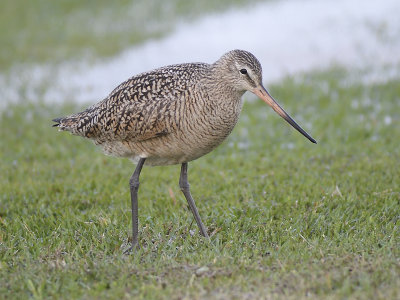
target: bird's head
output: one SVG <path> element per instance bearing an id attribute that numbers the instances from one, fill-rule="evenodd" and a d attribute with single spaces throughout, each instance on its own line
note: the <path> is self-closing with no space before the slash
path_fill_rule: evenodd
<path id="1" fill-rule="evenodd" d="M 232 50 L 221 57 L 215 64 L 223 70 L 224 82 L 230 85 L 231 88 L 239 92 L 251 91 L 271 107 L 279 115 L 297 130 L 313 143 L 317 142 L 295 122 L 272 97 L 264 87 L 262 83 L 262 68 L 260 63 L 254 55 L 246 51 L 240 50 Z"/>

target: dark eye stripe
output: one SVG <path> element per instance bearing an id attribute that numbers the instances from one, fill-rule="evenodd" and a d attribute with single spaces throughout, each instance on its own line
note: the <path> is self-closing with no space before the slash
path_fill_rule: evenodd
<path id="1" fill-rule="evenodd" d="M 247 69 L 243 69 L 245 68 L 239 70 L 241 74 L 246 75 L 246 79 L 250 84 L 251 86 L 256 87 L 257 85 L 252 79 L 249 75 L 247 71 Z"/>

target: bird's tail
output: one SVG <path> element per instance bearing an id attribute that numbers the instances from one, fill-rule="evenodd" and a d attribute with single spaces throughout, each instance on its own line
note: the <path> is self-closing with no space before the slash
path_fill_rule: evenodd
<path id="1" fill-rule="evenodd" d="M 85 110 L 65 117 L 56 118 L 51 121 L 55 122 L 52 127 L 58 127 L 59 131 L 68 131 L 75 135 L 76 135 L 88 138 L 94 138 L 98 135 L 99 131 L 99 124 L 98 119 L 101 114 L 103 106 L 103 101 L 91 106 Z"/>
<path id="2" fill-rule="evenodd" d="M 72 116 L 55 118 L 55 119 L 51 120 L 56 123 L 51 126 L 54 127 L 58 127 L 60 132 L 61 131 L 68 131 L 76 135 L 82 135 L 82 132 L 78 129 L 79 123 L 79 118 L 73 115 Z"/>
<path id="3" fill-rule="evenodd" d="M 52 120 L 52 121 L 56 123 L 57 124 L 53 124 L 52 127 L 59 127 L 61 123 L 61 121 L 65 118 L 61 117 L 60 118 L 56 118 Z"/>

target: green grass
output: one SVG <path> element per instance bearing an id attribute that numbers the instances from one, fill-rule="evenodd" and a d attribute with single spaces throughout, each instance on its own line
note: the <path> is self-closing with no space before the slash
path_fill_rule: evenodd
<path id="1" fill-rule="evenodd" d="M 239 0 L 205 0 L 201 1 L 191 0 L 170 0 L 166 1 L 150 0 L 121 0 L 112 2 L 104 0 L 89 1 L 67 0 L 52 1 L 46 0 L 6 0 L 2 2 L 0 13 L 0 68 L 3 72 L 16 64 L 26 63 L 49 62 L 63 62 L 68 59 L 80 59 L 89 60 L 114 55 L 130 46 L 151 38 L 157 38 L 173 29 L 178 19 L 190 20 L 206 13 L 221 11 L 233 6 L 249 5 L 249 1 Z"/>
<path id="2" fill-rule="evenodd" d="M 131 230 L 128 180 L 135 167 L 127 160 L 105 156 L 88 141 L 51 128 L 51 118 L 74 112 L 82 108 L 76 105 L 10 104 L 0 115 L 0 296 L 7 298 L 117 298 L 222 299 L 265 298 L 290 299 L 314 298 L 319 299 L 398 299 L 400 295 L 400 246 L 399 229 L 400 207 L 400 106 L 400 80 L 379 84 L 349 84 L 344 71 L 332 70 L 327 72 L 307 74 L 300 80 L 288 79 L 270 88 L 271 93 L 296 120 L 318 140 L 317 146 L 312 144 L 295 131 L 260 101 L 246 103 L 239 123 L 225 143 L 209 155 L 189 164 L 189 181 L 201 215 L 212 236 L 209 242 L 198 235 L 196 225 L 178 186 L 179 166 L 143 168 L 139 196 L 140 250 L 132 256 L 123 255 Z"/>

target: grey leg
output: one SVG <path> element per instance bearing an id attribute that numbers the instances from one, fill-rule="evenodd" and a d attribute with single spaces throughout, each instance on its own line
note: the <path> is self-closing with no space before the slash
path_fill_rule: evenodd
<path id="1" fill-rule="evenodd" d="M 129 250 L 139 246 L 138 243 L 138 195 L 137 197 L 139 186 L 139 177 L 146 158 L 141 158 L 138 163 L 134 172 L 131 177 L 129 182 L 130 186 L 131 199 L 132 225 L 132 246 Z"/>
<path id="2" fill-rule="evenodd" d="M 208 238 L 209 237 L 206 229 L 202 222 L 194 201 L 190 193 L 189 185 L 188 181 L 187 172 L 188 163 L 182 163 L 180 176 L 179 183 L 180 188 L 186 198 L 198 226 L 200 230 L 200 232 L 203 236 Z"/>

